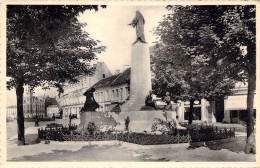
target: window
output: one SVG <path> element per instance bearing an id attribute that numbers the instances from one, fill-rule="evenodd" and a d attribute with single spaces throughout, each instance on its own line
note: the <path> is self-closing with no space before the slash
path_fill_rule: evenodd
<path id="1" fill-rule="evenodd" d="M 123 93 L 123 88 L 121 88 L 120 95 L 120 99 L 123 100 L 123 95 L 124 91 Z"/>
<path id="2" fill-rule="evenodd" d="M 101 102 L 105 101 L 103 99 L 103 92 L 101 92 L 100 97 Z"/>
<path id="3" fill-rule="evenodd" d="M 97 93 L 96 96 L 97 97 L 96 101 L 99 102 L 99 93 Z"/>
<path id="4" fill-rule="evenodd" d="M 130 90 L 129 87 L 126 87 L 125 90 L 126 97 L 127 99 L 130 94 Z"/>
<path id="5" fill-rule="evenodd" d="M 106 93 L 105 96 L 105 100 L 108 101 L 108 96 L 109 92 L 108 91 L 104 92 Z"/>
<path id="6" fill-rule="evenodd" d="M 112 100 L 114 100 L 115 95 L 115 91 L 113 89 L 112 91 Z"/>
<path id="7" fill-rule="evenodd" d="M 119 95 L 119 91 L 120 90 L 116 89 L 116 96 L 118 99 Z"/>

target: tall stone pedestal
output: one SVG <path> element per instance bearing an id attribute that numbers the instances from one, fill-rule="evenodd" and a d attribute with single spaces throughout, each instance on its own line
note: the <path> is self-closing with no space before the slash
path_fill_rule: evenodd
<path id="1" fill-rule="evenodd" d="M 145 105 L 145 99 L 151 89 L 151 77 L 150 60 L 149 45 L 146 43 L 138 42 L 134 44 L 133 43 L 131 50 L 131 68 L 130 89 L 130 99 L 121 107 L 122 111 L 136 111 L 140 110 L 141 107 Z"/>

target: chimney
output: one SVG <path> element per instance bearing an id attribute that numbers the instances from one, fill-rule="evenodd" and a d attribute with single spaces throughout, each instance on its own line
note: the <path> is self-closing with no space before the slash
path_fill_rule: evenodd
<path id="1" fill-rule="evenodd" d="M 115 76 L 116 75 L 120 73 L 120 70 L 118 68 L 115 72 Z"/>
<path id="2" fill-rule="evenodd" d="M 128 67 L 129 69 L 129 65 L 123 65 L 123 71 L 125 71 Z"/>

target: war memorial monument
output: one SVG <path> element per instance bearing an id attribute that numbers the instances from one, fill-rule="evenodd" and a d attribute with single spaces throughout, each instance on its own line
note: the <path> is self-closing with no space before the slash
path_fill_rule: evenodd
<path id="1" fill-rule="evenodd" d="M 136 132 L 150 132 L 155 119 L 159 119 L 171 121 L 175 124 L 176 127 L 182 129 L 182 128 L 178 123 L 176 119 L 176 112 L 171 110 L 163 111 L 165 110 L 140 110 L 145 104 L 145 100 L 150 91 L 152 90 L 151 85 L 151 75 L 150 60 L 149 45 L 145 40 L 144 31 L 144 27 L 145 21 L 143 16 L 140 11 L 136 11 L 135 17 L 129 25 L 136 29 L 136 41 L 132 44 L 131 49 L 131 67 L 130 90 L 130 99 L 120 106 L 121 111 L 119 114 L 112 112 L 108 112 L 106 115 L 101 112 L 95 112 L 95 110 L 98 106 L 95 101 L 92 93 L 92 97 L 89 97 L 90 93 L 85 95 L 87 96 L 85 106 L 81 109 L 79 130 L 86 128 L 89 122 L 93 122 L 97 125 L 105 125 L 110 124 L 114 125 L 116 130 L 122 131 L 125 130 L 125 122 L 128 121 L 129 127 L 129 131 Z M 93 92 L 93 88 L 90 88 L 86 93 Z M 87 107 L 87 106 L 94 104 L 96 108 Z M 86 102 L 88 101 L 94 101 L 92 102 Z"/>

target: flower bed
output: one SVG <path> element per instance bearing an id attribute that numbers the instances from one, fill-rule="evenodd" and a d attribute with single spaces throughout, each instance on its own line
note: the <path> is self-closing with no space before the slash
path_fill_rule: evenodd
<path id="1" fill-rule="evenodd" d="M 122 133 L 117 135 L 117 139 L 121 141 L 137 144 L 144 145 L 152 145 L 167 144 L 171 144 L 186 143 L 190 142 L 190 138 L 189 134 L 179 134 L 179 133 L 175 135 L 164 134 L 158 135 L 149 134 L 139 133 Z"/>
<path id="2" fill-rule="evenodd" d="M 229 129 L 229 130 L 225 128 L 221 129 L 217 127 L 215 127 L 211 125 L 183 125 L 188 129 L 190 133 L 191 139 L 192 142 L 196 142 L 211 141 L 223 139 L 227 139 L 230 138 L 235 137 L 235 129 Z"/>
<path id="3" fill-rule="evenodd" d="M 205 125 L 193 125 L 191 126 L 187 126 L 187 130 L 179 130 L 175 129 L 161 134 L 162 135 L 154 134 L 141 133 L 127 132 L 116 132 L 104 131 L 106 132 L 94 131 L 95 132 L 84 131 L 78 132 L 69 128 L 63 127 L 53 127 L 51 128 L 47 127 L 44 129 L 38 129 L 38 135 L 40 139 L 52 140 L 63 141 L 102 141 L 117 140 L 132 143 L 143 145 L 173 144 L 180 143 L 198 142 L 211 141 L 230 138 L 235 137 L 235 129 L 226 130 L 226 128 L 222 129 L 222 130 L 216 127 Z"/>
<path id="4" fill-rule="evenodd" d="M 50 130 L 42 130 L 38 129 L 39 134 L 39 138 L 42 139 L 61 141 L 102 141 L 117 140 L 132 143 L 143 145 L 148 145 L 167 144 L 186 143 L 190 142 L 190 137 L 188 133 L 186 134 L 170 134 L 172 135 L 166 134 L 158 135 L 154 134 L 136 133 L 127 132 L 125 133 L 119 132 L 121 133 L 103 132 L 96 132 L 93 134 L 91 134 L 87 132 L 83 132 L 69 131 L 64 129 Z"/>

